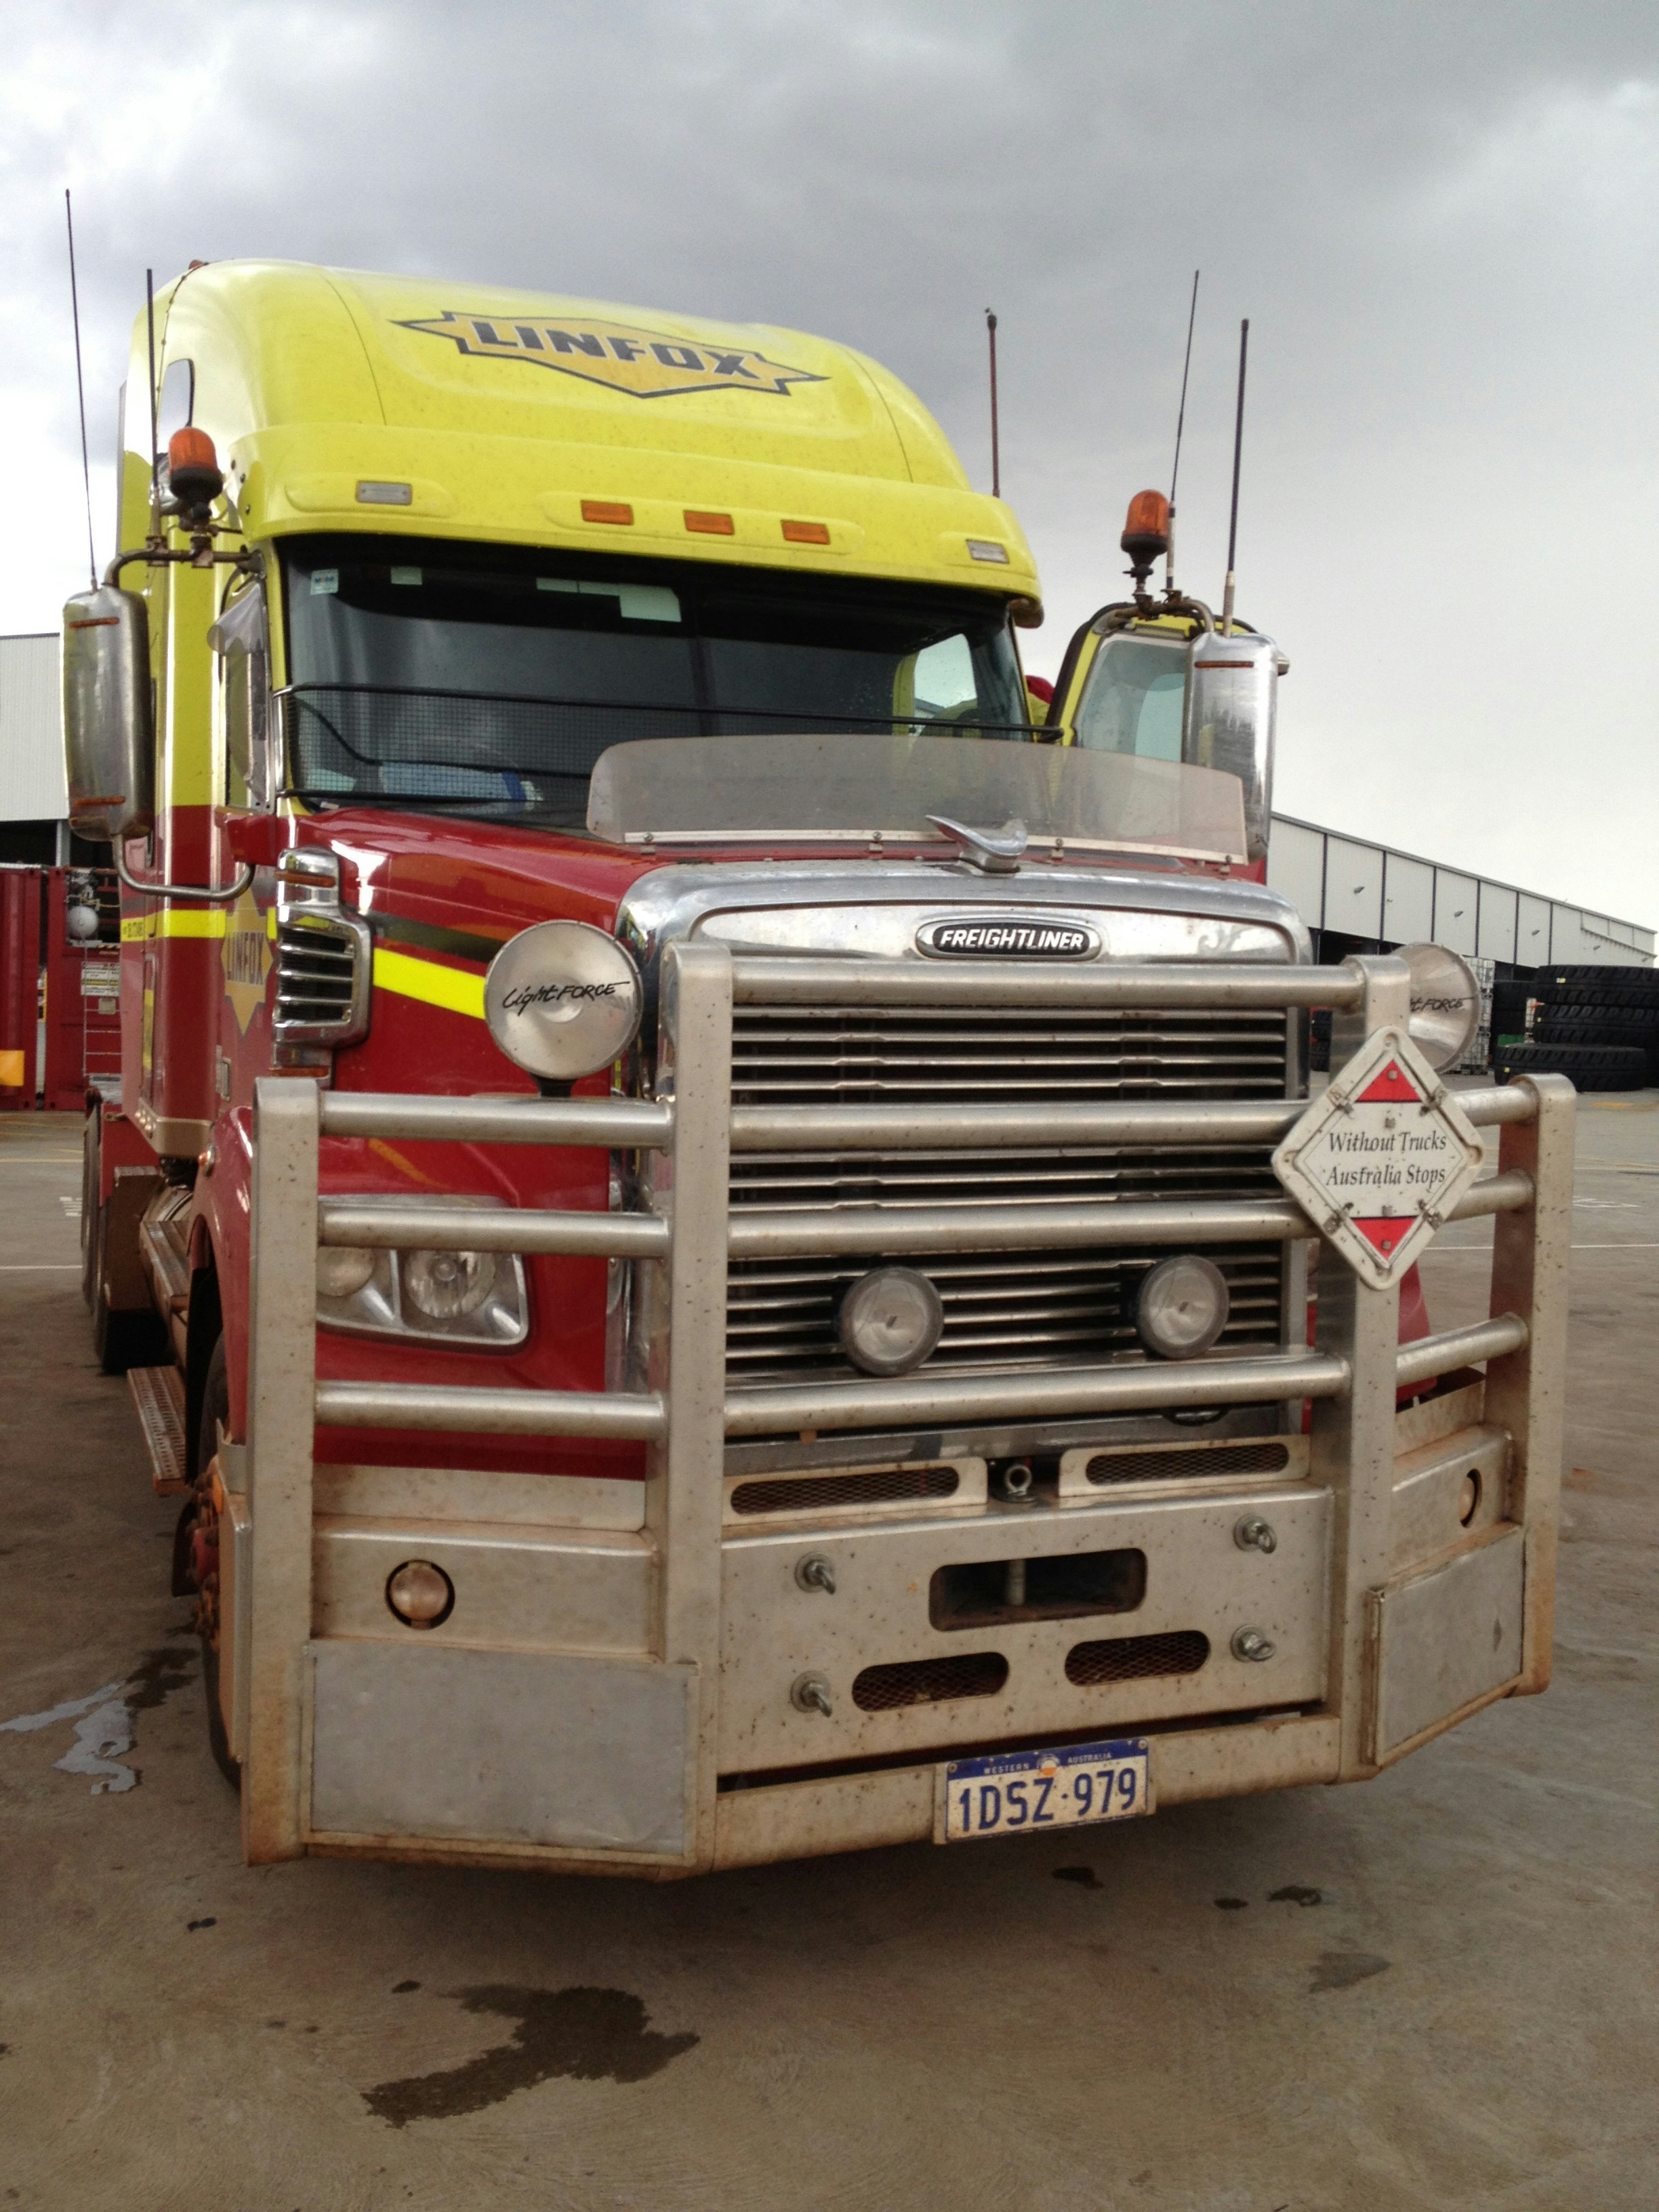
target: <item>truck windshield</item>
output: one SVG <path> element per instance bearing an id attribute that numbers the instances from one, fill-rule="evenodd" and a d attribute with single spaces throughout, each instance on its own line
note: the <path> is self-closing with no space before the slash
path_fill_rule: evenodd
<path id="1" fill-rule="evenodd" d="M 617 743 L 734 734 L 928 733 L 1020 742 L 1032 735 L 1004 605 L 992 595 L 775 570 L 355 537 L 295 541 L 284 550 L 289 682 L 282 695 L 289 790 L 313 801 L 373 794 L 381 803 L 532 817 L 553 827 L 585 828 L 591 769 Z"/>

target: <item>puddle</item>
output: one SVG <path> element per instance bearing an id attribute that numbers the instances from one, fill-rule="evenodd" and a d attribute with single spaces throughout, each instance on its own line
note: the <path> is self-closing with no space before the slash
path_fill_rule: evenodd
<path id="1" fill-rule="evenodd" d="M 371 2112 L 398 2128 L 413 2120 L 455 2117 L 484 2109 L 551 2077 L 633 2083 L 653 2075 L 701 2039 L 692 2033 L 667 2036 L 650 2030 L 642 2000 L 622 1990 L 574 1986 L 556 1992 L 502 1985 L 483 1985 L 453 1992 L 466 2011 L 515 2021 L 511 2038 L 457 2067 L 383 2083 L 362 2094 Z"/>
<path id="2" fill-rule="evenodd" d="M 91 1794 L 122 1794 L 137 1785 L 138 1771 L 121 1761 L 134 1747 L 134 1715 L 159 1707 L 173 1692 L 194 1680 L 194 1645 L 177 1644 L 151 1650 L 131 1675 L 37 1713 L 17 1716 L 0 1724 L 0 1733 L 34 1733 L 73 1721 L 75 1742 L 53 1765 L 56 1771 L 91 1778 Z"/>

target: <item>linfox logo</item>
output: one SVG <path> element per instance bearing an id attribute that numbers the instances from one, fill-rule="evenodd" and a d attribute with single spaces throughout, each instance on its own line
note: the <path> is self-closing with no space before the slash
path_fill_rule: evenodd
<path id="1" fill-rule="evenodd" d="M 1096 957 L 1103 946 L 1100 933 L 1091 927 L 1073 922 L 1054 922 L 1036 918 L 1011 918 L 980 916 L 930 922 L 918 930 L 915 941 L 918 951 L 933 957 L 978 957 L 1052 959 L 1079 959 Z"/>
<path id="2" fill-rule="evenodd" d="M 447 311 L 438 316 L 403 321 L 400 327 L 451 340 L 462 355 L 523 362 L 645 399 L 719 390 L 744 390 L 787 397 L 794 384 L 828 380 L 821 375 L 774 361 L 757 351 L 702 341 L 693 343 L 659 331 L 603 320 L 525 318 L 508 313 L 489 315 Z"/>

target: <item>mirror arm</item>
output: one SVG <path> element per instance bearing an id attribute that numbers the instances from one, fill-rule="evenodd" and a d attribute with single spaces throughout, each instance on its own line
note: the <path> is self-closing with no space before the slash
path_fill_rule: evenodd
<path id="1" fill-rule="evenodd" d="M 124 841 L 118 837 L 111 845 L 119 882 L 137 893 L 150 897 L 181 898 L 215 902 L 228 902 L 240 897 L 253 884 L 254 867 L 244 865 L 231 884 L 223 888 L 148 882 L 132 875 L 126 867 L 122 849 Z"/>

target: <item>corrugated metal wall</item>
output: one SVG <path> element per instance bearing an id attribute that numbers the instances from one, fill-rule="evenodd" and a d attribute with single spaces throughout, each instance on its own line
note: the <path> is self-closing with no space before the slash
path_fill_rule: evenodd
<path id="1" fill-rule="evenodd" d="M 62 746 L 59 686 L 59 639 L 54 632 L 44 635 L 0 636 L 0 821 L 58 821 L 66 817 L 68 803 Z"/>
<path id="2" fill-rule="evenodd" d="M 1461 953 L 1530 969 L 1570 963 L 1651 965 L 1655 957 L 1655 933 L 1646 928 L 1393 849 L 1371 845 L 1291 817 L 1273 817 L 1268 863 L 1268 884 L 1292 901 L 1310 927 L 1391 945 L 1431 939 Z"/>

